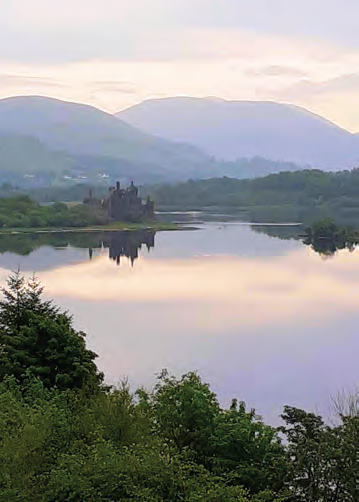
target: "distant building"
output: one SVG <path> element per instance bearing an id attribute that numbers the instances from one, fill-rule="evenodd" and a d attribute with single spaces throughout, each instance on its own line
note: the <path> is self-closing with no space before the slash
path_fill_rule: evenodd
<path id="1" fill-rule="evenodd" d="M 94 198 L 91 190 L 90 189 L 89 197 L 84 200 L 84 203 L 91 205 L 100 207 L 107 211 L 108 217 L 110 221 L 123 221 L 134 222 L 150 220 L 154 219 L 154 202 L 148 197 L 144 203 L 138 195 L 138 189 L 132 181 L 130 186 L 125 189 L 121 189 L 120 182 L 117 182 L 115 187 L 109 187 L 109 196 L 105 199 L 101 201 Z"/>

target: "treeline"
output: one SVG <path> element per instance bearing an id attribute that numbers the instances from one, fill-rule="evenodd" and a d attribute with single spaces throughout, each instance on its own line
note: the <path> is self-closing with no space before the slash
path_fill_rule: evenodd
<path id="1" fill-rule="evenodd" d="M 216 206 L 247 210 L 251 218 L 256 221 L 261 220 L 266 221 L 270 220 L 281 221 L 289 219 L 308 222 L 330 217 L 342 222 L 351 220 L 355 221 L 359 216 L 359 168 L 350 171 L 332 172 L 325 172 L 318 170 L 304 170 L 292 172 L 284 172 L 250 180 L 240 180 L 226 177 L 203 180 L 191 180 L 187 182 L 173 185 L 160 185 L 152 187 L 146 187 L 145 192 L 149 192 L 159 206 L 194 209 L 199 208 Z"/>
<path id="2" fill-rule="evenodd" d="M 100 225 L 107 222 L 107 216 L 103 211 L 97 210 L 91 206 L 83 204 L 78 204 L 70 206 L 63 203 L 56 203 L 44 206 L 32 200 L 27 195 L 17 195 L 19 196 L 8 198 L 0 198 L 0 228 L 26 228 L 49 227 L 81 227 L 96 224 Z"/>
<path id="3" fill-rule="evenodd" d="M 179 378 L 171 377 L 165 370 L 160 374 L 156 385 L 150 392 L 140 388 L 133 394 L 126 383 L 118 388 L 107 388 L 95 364 L 96 355 L 85 347 L 85 333 L 74 331 L 71 317 L 43 298 L 41 285 L 33 278 L 26 282 L 18 272 L 9 278 L 0 307 L 0 500 L 26 502 L 104 501 L 181 502 L 357 502 L 359 495 L 358 476 L 359 420 L 357 403 L 353 400 L 348 409 L 342 405 L 338 425 L 327 426 L 318 415 L 287 406 L 282 414 L 283 426 L 279 429 L 267 425 L 251 410 L 247 410 L 245 404 L 234 399 L 229 408 L 221 407 L 215 395 L 196 373 L 189 373 Z"/>

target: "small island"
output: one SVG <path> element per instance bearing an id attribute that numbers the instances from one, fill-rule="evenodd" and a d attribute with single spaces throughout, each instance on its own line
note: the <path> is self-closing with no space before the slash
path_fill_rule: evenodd
<path id="1" fill-rule="evenodd" d="M 178 228 L 176 224 L 159 222 L 155 217 L 154 202 L 148 197 L 144 202 L 138 195 L 138 189 L 132 181 L 129 187 L 122 189 L 118 181 L 115 187 L 110 187 L 108 197 L 101 199 L 95 198 L 91 190 L 82 203 L 66 203 L 58 202 L 47 205 L 42 205 L 25 195 L 21 195 L 10 198 L 0 198 L 0 233 L 37 232 L 85 231 L 136 230 L 148 229 L 159 230 L 174 230 Z"/>

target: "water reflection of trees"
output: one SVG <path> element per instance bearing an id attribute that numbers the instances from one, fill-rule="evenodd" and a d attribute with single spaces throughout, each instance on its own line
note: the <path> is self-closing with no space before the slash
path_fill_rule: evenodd
<path id="1" fill-rule="evenodd" d="M 355 250 L 357 243 L 352 242 L 348 242 L 338 241 L 322 238 L 323 239 L 316 239 L 304 238 L 303 243 L 309 246 L 317 253 L 324 257 L 330 257 L 335 255 L 337 251 L 342 249 L 346 249 L 351 252 Z"/>
<path id="2" fill-rule="evenodd" d="M 25 256 L 30 254 L 37 249 L 44 246 L 49 246 L 59 249 L 69 247 L 89 249 L 89 257 L 92 258 L 94 249 L 108 248 L 109 252 L 109 258 L 119 264 L 122 256 L 129 258 L 132 264 L 138 258 L 140 249 L 144 246 L 149 250 L 154 247 L 155 235 L 155 231 L 149 230 L 140 230 L 137 231 L 86 232 L 39 233 L 33 234 L 4 234 L 0 236 L 0 253 L 11 252 L 20 255 Z"/>
<path id="3" fill-rule="evenodd" d="M 333 219 L 327 218 L 317 221 L 305 229 L 305 237 L 303 243 L 311 246 L 313 250 L 324 256 L 331 256 L 335 254 L 337 250 L 344 249 L 351 251 L 353 251 L 358 243 L 358 232 L 351 227 L 337 225 Z"/>
<path id="4" fill-rule="evenodd" d="M 351 252 L 356 248 L 358 242 L 352 238 L 336 238 L 314 237 L 306 235 L 303 226 L 288 226 L 284 225 L 280 226 L 274 225 L 252 225 L 251 229 L 258 233 L 263 233 L 269 236 L 285 240 L 293 239 L 296 240 L 301 240 L 303 244 L 310 246 L 312 250 L 319 254 L 324 258 L 334 256 L 338 250 L 345 249 Z"/>

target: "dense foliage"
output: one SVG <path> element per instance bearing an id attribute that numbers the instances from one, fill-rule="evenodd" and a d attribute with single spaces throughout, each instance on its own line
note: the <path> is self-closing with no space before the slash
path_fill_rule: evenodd
<path id="1" fill-rule="evenodd" d="M 240 180 L 228 177 L 191 181 L 174 185 L 162 185 L 146 188 L 158 205 L 196 209 L 208 206 L 218 206 L 246 210 L 250 218 L 254 220 L 271 221 L 313 221 L 331 216 L 340 221 L 357 221 L 359 214 L 359 168 L 351 171 L 331 172 L 325 172 L 317 170 L 304 170 L 292 172 L 284 172 L 250 180 Z"/>
<path id="2" fill-rule="evenodd" d="M 351 243 L 355 243 L 357 237 L 355 231 L 349 227 L 343 227 L 336 225 L 332 219 L 328 218 L 313 223 L 311 226 L 306 229 L 307 237 L 313 241 L 321 239 L 325 239 L 343 243 L 343 246 L 347 245 Z"/>
<path id="3" fill-rule="evenodd" d="M 107 217 L 105 213 L 88 205 L 80 204 L 69 206 L 63 203 L 59 203 L 43 206 L 32 200 L 28 196 L 22 195 L 10 198 L 0 198 L 0 227 L 5 228 L 14 228 L 18 227 L 22 228 L 51 227 L 81 227 L 93 224 L 102 224 L 107 222 Z"/>
<path id="4" fill-rule="evenodd" d="M 338 226 L 330 217 L 322 220 L 315 222 L 306 229 L 306 237 L 304 240 L 304 244 L 310 244 L 314 250 L 322 254 L 329 255 L 333 254 L 336 250 L 346 248 L 352 251 L 359 242 L 359 236 L 357 231 L 350 227 Z"/>
<path id="5" fill-rule="evenodd" d="M 42 288 L 33 278 L 27 284 L 18 273 L 11 276 L 0 309 L 1 374 L 0 381 L 0 501 L 37 502 L 86 501 L 193 502 L 357 502 L 359 495 L 358 479 L 359 423 L 358 409 L 351 407 L 349 414 L 342 411 L 338 425 L 327 426 L 319 416 L 295 408 L 285 407 L 283 418 L 284 424 L 280 431 L 266 424 L 242 403 L 234 400 L 228 409 L 221 407 L 215 395 L 196 373 L 189 373 L 177 379 L 162 371 L 152 392 L 141 389 L 132 394 L 126 382 L 118 388 L 104 387 L 94 364 L 94 354 L 86 349 L 83 334 L 74 331 L 70 318 L 42 296 Z M 286 443 L 281 440 L 280 433 L 286 437 Z"/>
<path id="6" fill-rule="evenodd" d="M 85 333 L 75 331 L 72 326 L 72 319 L 66 312 L 62 312 L 51 302 L 42 298 L 43 289 L 36 278 L 30 278 L 27 283 L 18 271 L 9 276 L 7 288 L 3 288 L 3 298 L 0 302 L 0 379 L 12 374 L 20 383 L 30 376 L 40 378 L 44 385 L 48 387 L 56 386 L 60 389 L 76 388 L 82 388 L 86 386 L 95 386 L 101 382 L 102 375 L 98 373 L 94 360 L 96 355 L 85 347 Z"/>

